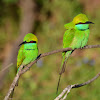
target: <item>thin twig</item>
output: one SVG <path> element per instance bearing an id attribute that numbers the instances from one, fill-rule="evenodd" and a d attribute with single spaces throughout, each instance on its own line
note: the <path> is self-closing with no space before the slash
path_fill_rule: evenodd
<path id="1" fill-rule="evenodd" d="M 78 88 L 91 83 L 95 80 L 100 76 L 100 72 L 94 77 L 91 80 L 89 80 L 88 81 L 81 84 L 74 84 L 74 85 L 70 85 L 66 87 L 66 88 L 61 92 L 61 94 L 59 94 L 59 96 L 56 97 L 54 100 L 65 100 L 68 94 L 72 88 Z M 64 94 L 66 94 L 64 95 Z M 64 96 L 64 97 L 63 97 Z"/>
<path id="2" fill-rule="evenodd" d="M 16 85 L 17 81 L 18 82 L 20 75 L 20 73 L 23 67 L 23 65 L 21 65 L 19 71 L 16 75 L 13 81 L 7 94 L 4 99 L 4 100 L 8 100 L 10 95 L 14 89 Z"/>
<path id="3" fill-rule="evenodd" d="M 13 65 L 13 63 L 10 64 L 4 68 L 0 71 L 0 74 L 5 71 L 5 70 Z"/>
<path id="4" fill-rule="evenodd" d="M 73 50 L 70 48 L 62 48 L 64 49 L 60 49 L 56 50 L 46 53 L 41 54 L 39 58 L 32 62 L 28 65 L 22 70 L 21 74 L 25 73 L 28 69 L 29 71 L 29 68 L 41 58 L 46 56 L 51 55 L 56 53 L 68 51 Z M 100 45 L 89 45 L 84 47 L 81 49 L 86 49 L 95 48 L 100 48 Z M 82 48 L 78 48 L 80 49 Z"/>
<path id="5" fill-rule="evenodd" d="M 69 51 L 73 49 L 69 48 L 62 48 L 64 49 L 60 49 L 56 50 L 46 53 L 41 54 L 38 58 L 26 66 L 25 67 L 24 69 L 19 71 L 16 75 L 11 85 L 7 94 L 4 99 L 4 100 L 8 100 L 10 95 L 15 87 L 16 84 L 19 79 L 20 76 L 27 71 L 28 71 L 31 66 L 37 62 L 40 58 L 50 55 L 61 52 Z M 87 46 L 86 46 L 83 48 L 81 49 L 95 48 L 100 48 L 100 45 L 89 45 Z M 21 69 L 24 67 L 19 68 Z"/>

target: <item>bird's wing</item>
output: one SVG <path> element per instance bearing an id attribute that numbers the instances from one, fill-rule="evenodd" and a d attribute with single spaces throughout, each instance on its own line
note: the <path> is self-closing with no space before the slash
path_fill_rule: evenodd
<path id="1" fill-rule="evenodd" d="M 69 47 L 70 49 L 71 45 L 71 44 L 73 41 L 75 33 L 75 29 L 70 29 L 66 31 L 63 38 L 63 48 L 65 48 Z M 67 53 L 65 52 L 62 53 L 63 58 L 61 70 L 63 70 L 61 73 L 60 71 L 61 75 L 64 71 L 65 69 L 65 64 L 67 63 L 65 63 L 69 56 L 71 55 L 72 51 L 68 51 Z"/>
<path id="2" fill-rule="evenodd" d="M 63 38 L 63 48 L 65 48 L 69 47 L 70 49 L 70 46 L 74 38 L 75 30 L 76 29 L 70 29 L 66 31 Z M 65 71 L 66 63 L 66 61 L 69 57 L 73 51 L 72 49 L 72 51 L 64 52 L 62 53 L 63 59 L 60 72 L 59 73 L 59 78 L 57 88 L 57 93 L 58 91 L 60 80 L 62 73 L 66 72 Z"/>
<path id="3" fill-rule="evenodd" d="M 69 29 L 73 29 L 75 26 L 76 25 L 72 22 L 65 24 L 64 27 L 69 30 Z"/>
<path id="4" fill-rule="evenodd" d="M 24 50 L 24 45 L 22 45 L 19 50 L 18 52 L 17 61 L 17 70 L 19 68 L 25 58 L 23 48 Z"/>
<path id="5" fill-rule="evenodd" d="M 64 35 L 63 38 L 63 48 L 65 48 L 69 47 L 70 49 L 70 46 L 74 38 L 75 33 L 75 29 L 68 29 L 70 30 L 66 30 Z"/>
<path id="6" fill-rule="evenodd" d="M 37 47 L 37 54 L 36 52 L 37 56 L 36 59 L 38 59 L 39 58 L 41 54 L 39 55 L 38 56 L 39 52 L 38 45 Z M 36 61 L 36 63 L 37 63 L 37 62 Z"/>

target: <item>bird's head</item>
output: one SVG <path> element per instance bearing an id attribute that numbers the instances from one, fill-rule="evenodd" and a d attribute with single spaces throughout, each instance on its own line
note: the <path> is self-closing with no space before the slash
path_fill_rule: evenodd
<path id="1" fill-rule="evenodd" d="M 76 29 L 81 30 L 85 30 L 89 28 L 89 24 L 95 24 L 92 22 L 90 22 L 85 14 L 79 14 L 75 17 L 74 18 L 72 22 L 74 23 Z"/>
<path id="2" fill-rule="evenodd" d="M 27 35 L 25 36 L 23 41 L 19 46 L 23 44 L 30 43 L 37 43 L 38 41 L 37 37 L 33 34 L 31 33 L 27 33 L 29 34 L 25 34 Z"/>
<path id="3" fill-rule="evenodd" d="M 37 43 L 38 41 L 37 37 L 33 34 L 31 33 L 27 33 L 29 34 L 25 34 L 27 35 L 25 36 L 23 41 L 29 42 L 33 42 L 32 41 Z"/>

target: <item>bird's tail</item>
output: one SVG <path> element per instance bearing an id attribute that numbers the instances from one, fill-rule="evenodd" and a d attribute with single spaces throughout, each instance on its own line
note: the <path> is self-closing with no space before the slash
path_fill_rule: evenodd
<path id="1" fill-rule="evenodd" d="M 19 79 L 18 79 L 15 86 L 18 86 Z M 15 74 L 18 74 L 20 67 L 17 68 L 17 73 Z M 24 67 L 23 68 L 25 67 L 22 65 L 20 65 Z"/>
<path id="2" fill-rule="evenodd" d="M 63 55 L 63 59 L 60 72 L 59 73 L 59 78 L 57 87 L 57 91 L 56 93 L 57 95 L 58 91 L 59 86 L 62 73 L 64 73 L 65 72 L 66 62 L 71 54 L 72 54 L 73 51 L 67 51 L 69 52 L 64 52 Z"/>
<path id="3" fill-rule="evenodd" d="M 16 86 L 18 86 L 18 81 L 19 81 L 18 79 L 15 85 Z M 18 73 L 20 66 L 17 70 L 17 71 L 16 75 Z"/>

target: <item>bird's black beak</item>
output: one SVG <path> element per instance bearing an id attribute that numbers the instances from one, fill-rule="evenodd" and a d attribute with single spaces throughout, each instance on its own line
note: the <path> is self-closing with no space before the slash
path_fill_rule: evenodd
<path id="1" fill-rule="evenodd" d="M 28 42 L 25 41 L 23 42 L 18 46 L 22 46 L 20 45 L 25 44 Z"/>
<path id="2" fill-rule="evenodd" d="M 86 24 L 95 24 L 92 22 L 88 21 L 86 22 L 84 23 Z"/>

